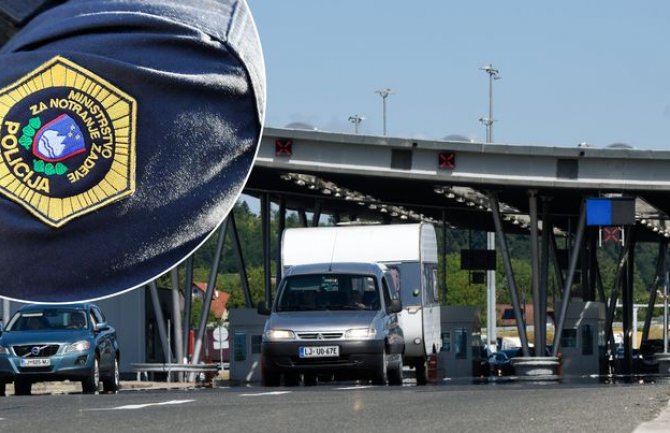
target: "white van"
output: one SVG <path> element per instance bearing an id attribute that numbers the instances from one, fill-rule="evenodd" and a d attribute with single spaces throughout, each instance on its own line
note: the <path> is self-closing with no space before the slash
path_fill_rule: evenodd
<path id="1" fill-rule="evenodd" d="M 285 386 L 295 386 L 302 380 L 305 385 L 315 385 L 320 378 L 327 378 L 372 380 L 377 385 L 402 385 L 404 341 L 398 318 L 401 306 L 391 275 L 383 265 L 372 263 L 324 263 L 291 266 L 285 273 L 278 287 L 277 295 L 271 309 L 261 303 L 258 312 L 269 316 L 265 324 L 261 348 L 261 363 L 262 381 L 265 386 L 278 386 L 283 376 Z"/>
<path id="2" fill-rule="evenodd" d="M 440 309 L 438 300 L 437 245 L 435 230 L 431 223 L 411 224 L 345 226 L 289 229 L 284 231 L 282 243 L 282 269 L 286 272 L 291 266 L 318 263 L 382 263 L 390 270 L 399 293 L 403 309 L 399 318 L 405 341 L 404 363 L 416 369 L 417 384 L 427 383 L 427 359 L 430 354 L 438 352 L 441 348 L 440 327 Z"/>

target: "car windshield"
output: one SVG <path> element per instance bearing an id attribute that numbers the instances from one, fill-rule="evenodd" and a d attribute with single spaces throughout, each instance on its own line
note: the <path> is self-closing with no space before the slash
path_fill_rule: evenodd
<path id="1" fill-rule="evenodd" d="M 87 328 L 87 322 L 84 310 L 78 309 L 51 308 L 53 309 L 34 310 L 17 313 L 11 320 L 6 329 L 8 331 L 38 331 L 61 330 L 72 329 L 74 330 Z"/>
<path id="2" fill-rule="evenodd" d="M 286 311 L 344 310 L 379 310 L 381 305 L 378 286 L 373 276 L 352 274 L 330 274 L 324 275 L 319 274 L 315 275 L 298 275 L 285 278 L 281 285 L 275 310 L 279 312 Z"/>

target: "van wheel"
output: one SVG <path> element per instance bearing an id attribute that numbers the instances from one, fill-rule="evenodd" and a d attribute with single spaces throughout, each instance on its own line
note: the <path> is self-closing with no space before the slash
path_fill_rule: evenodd
<path id="1" fill-rule="evenodd" d="M 427 362 L 425 358 L 421 360 L 417 361 L 414 365 L 416 373 L 416 384 L 422 386 L 428 384 L 427 371 Z"/>
<path id="2" fill-rule="evenodd" d="M 280 385 L 280 374 L 263 368 L 262 373 L 262 379 L 261 377 L 262 386 L 269 387 L 276 387 Z"/>
<path id="3" fill-rule="evenodd" d="M 379 369 L 375 374 L 373 380 L 374 385 L 384 386 L 387 384 L 388 374 L 388 363 L 386 351 L 382 352 L 382 364 Z"/>
<path id="4" fill-rule="evenodd" d="M 402 355 L 398 355 L 398 361 L 394 367 L 388 370 L 388 381 L 389 385 L 396 386 L 401 386 L 403 382 L 403 360 Z"/>

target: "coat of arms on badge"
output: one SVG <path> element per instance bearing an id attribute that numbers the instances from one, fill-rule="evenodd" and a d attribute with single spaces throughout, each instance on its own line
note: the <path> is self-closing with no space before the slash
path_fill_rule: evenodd
<path id="1" fill-rule="evenodd" d="M 99 76 L 67 59 L 56 57 L 0 91 L 0 193 L 22 206 L 44 223 L 57 228 L 75 218 L 132 194 L 135 188 L 135 150 L 136 100 Z"/>

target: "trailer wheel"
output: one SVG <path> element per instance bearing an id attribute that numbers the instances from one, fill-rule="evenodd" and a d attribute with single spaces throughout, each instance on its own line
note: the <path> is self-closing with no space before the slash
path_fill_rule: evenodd
<path id="1" fill-rule="evenodd" d="M 422 386 L 426 385 L 428 383 L 427 372 L 427 363 L 426 359 L 421 359 L 414 364 L 415 369 L 416 373 L 416 381 L 417 385 Z"/>

